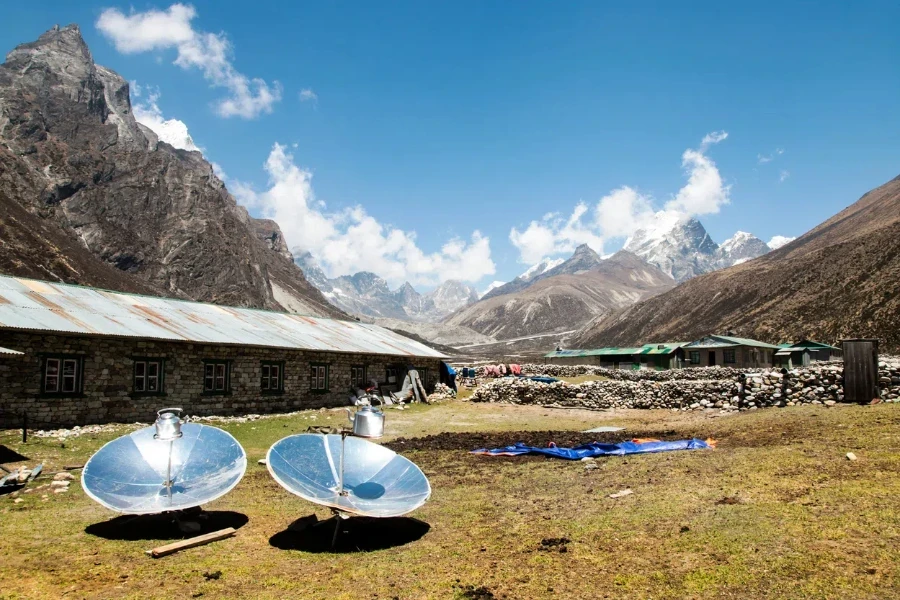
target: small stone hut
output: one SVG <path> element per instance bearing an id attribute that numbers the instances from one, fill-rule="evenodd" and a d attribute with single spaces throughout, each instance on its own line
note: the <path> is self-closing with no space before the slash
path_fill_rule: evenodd
<path id="1" fill-rule="evenodd" d="M 181 406 L 191 415 L 267 413 L 347 404 L 350 389 L 373 379 L 388 385 L 401 381 L 409 366 L 417 368 L 428 391 L 438 382 L 441 352 L 373 324 L 114 292 L 79 286 L 0 276 L 0 426 L 19 426 L 24 413 L 32 427 L 84 425 L 92 423 L 150 421 L 161 406 Z"/>
<path id="2" fill-rule="evenodd" d="M 544 355 L 544 363 L 566 365 L 591 365 L 614 369 L 648 369 L 661 370 L 684 367 L 684 354 L 682 348 L 686 344 L 678 341 L 667 343 L 653 343 L 635 347 L 609 347 L 596 349 L 578 350 L 557 350 Z"/>
<path id="3" fill-rule="evenodd" d="M 842 359 L 842 349 L 830 345 L 810 340 L 802 340 L 795 343 L 780 344 L 774 358 L 776 365 L 788 368 L 807 366 L 811 363 Z"/>
<path id="4" fill-rule="evenodd" d="M 694 367 L 721 366 L 739 368 L 764 368 L 773 366 L 774 353 L 780 350 L 779 346 L 751 339 L 717 335 L 709 335 L 682 347 L 685 353 L 687 366 Z"/>

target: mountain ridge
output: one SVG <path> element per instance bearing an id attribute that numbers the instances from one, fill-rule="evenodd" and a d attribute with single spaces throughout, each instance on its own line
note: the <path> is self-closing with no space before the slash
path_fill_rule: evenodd
<path id="1" fill-rule="evenodd" d="M 200 153 L 172 148 L 133 117 L 128 82 L 112 70 L 96 65 L 77 25 L 50 28 L 35 41 L 21 44 L 8 53 L 0 69 L 0 189 L 9 222 L 40 226 L 42 239 L 20 235 L 8 238 L 0 247 L 4 272 L 69 282 L 231 305 L 283 310 L 340 318 L 347 316 L 329 304 L 285 255 L 280 228 L 273 222 L 257 222 L 237 203 Z M 67 253 L 78 263 L 65 265 Z M 14 203 L 31 217 L 26 217 L 10 203 Z M 27 265 L 22 256 L 29 256 L 34 263 Z"/>

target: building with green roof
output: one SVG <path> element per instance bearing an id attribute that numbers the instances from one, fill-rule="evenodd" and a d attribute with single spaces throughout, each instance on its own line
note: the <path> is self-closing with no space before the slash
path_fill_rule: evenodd
<path id="1" fill-rule="evenodd" d="M 781 349 L 779 346 L 751 339 L 719 335 L 709 335 L 688 344 L 683 348 L 687 358 L 687 365 L 692 367 L 721 366 L 740 368 L 757 368 L 772 367 L 774 354 Z"/>

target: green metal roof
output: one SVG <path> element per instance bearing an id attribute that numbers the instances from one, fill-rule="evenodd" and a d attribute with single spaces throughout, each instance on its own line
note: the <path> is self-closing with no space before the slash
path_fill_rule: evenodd
<path id="1" fill-rule="evenodd" d="M 799 348 L 823 348 L 835 350 L 839 350 L 841 349 L 827 344 L 821 343 L 811 340 L 802 340 L 793 344 L 786 344 L 782 347 Z"/>
<path id="2" fill-rule="evenodd" d="M 624 355 L 629 356 L 640 353 L 642 349 L 641 347 L 606 347 L 608 348 L 590 349 L 579 349 L 555 351 L 546 354 L 544 358 L 565 357 L 609 356 L 617 356 Z"/>
<path id="3" fill-rule="evenodd" d="M 752 339 L 718 335 L 708 335 L 701 339 L 690 343 L 685 347 L 702 349 L 705 348 L 713 348 L 726 347 L 730 345 L 736 345 L 775 349 L 780 349 L 780 347 L 775 345 L 762 342 Z M 718 343 L 707 344 L 701 343 L 708 339 L 711 339 Z"/>
<path id="4" fill-rule="evenodd" d="M 665 355 L 673 353 L 678 349 L 688 344 L 688 342 L 667 342 L 669 343 L 649 344 L 645 344 L 639 353 L 643 355 Z"/>

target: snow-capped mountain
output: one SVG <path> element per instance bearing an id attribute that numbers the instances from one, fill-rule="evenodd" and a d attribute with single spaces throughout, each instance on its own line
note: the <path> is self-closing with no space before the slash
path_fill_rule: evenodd
<path id="1" fill-rule="evenodd" d="M 479 297 L 483 297 L 490 292 L 495 289 L 505 284 L 507 282 L 499 281 L 493 281 L 480 295 Z"/>
<path id="2" fill-rule="evenodd" d="M 680 282 L 714 269 L 718 246 L 710 237 L 701 223 L 695 219 L 681 219 L 673 221 L 662 218 L 652 227 L 638 231 L 625 242 L 624 249 L 634 253 Z"/>
<path id="3" fill-rule="evenodd" d="M 328 278 L 310 253 L 298 253 L 295 262 L 303 270 L 307 280 L 320 290 L 332 304 L 350 313 L 371 317 L 397 319 L 409 321 L 437 322 L 453 312 L 479 300 L 475 288 L 456 280 L 448 280 L 426 294 L 420 294 L 408 281 L 395 290 L 391 290 L 384 279 L 371 272 L 360 272 L 353 275 Z"/>
<path id="4" fill-rule="evenodd" d="M 528 281 L 565 262 L 565 259 L 561 258 L 554 259 L 546 258 L 540 262 L 532 266 L 520 275 L 517 278 L 523 281 Z"/>
<path id="5" fill-rule="evenodd" d="M 767 245 L 771 250 L 777 249 L 797 239 L 796 237 L 791 237 L 776 235 L 771 238 Z"/>
<path id="6" fill-rule="evenodd" d="M 624 249 L 633 252 L 648 262 L 656 266 L 680 282 L 710 271 L 735 265 L 765 254 L 770 249 L 763 241 L 748 233 L 740 231 L 720 246 L 713 241 L 701 223 L 693 218 L 679 219 L 663 216 L 651 227 L 638 231 L 626 241 Z"/>
<path id="7" fill-rule="evenodd" d="M 734 236 L 720 245 L 717 251 L 718 260 L 716 266 L 718 268 L 725 268 L 742 263 L 767 253 L 770 249 L 768 245 L 760 239 L 749 233 L 741 231 L 737 231 Z"/>
<path id="8" fill-rule="evenodd" d="M 476 290 L 460 281 L 456 280 L 447 280 L 425 296 L 433 303 L 436 313 L 444 315 L 449 314 L 468 305 L 478 301 L 479 296 Z"/>

